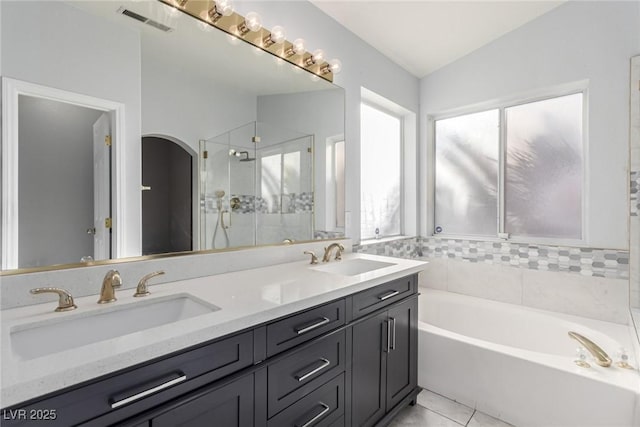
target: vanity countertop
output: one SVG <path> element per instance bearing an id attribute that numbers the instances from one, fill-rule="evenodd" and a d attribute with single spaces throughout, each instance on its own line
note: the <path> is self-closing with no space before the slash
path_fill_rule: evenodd
<path id="1" fill-rule="evenodd" d="M 316 270 L 306 261 L 283 264 L 150 286 L 151 295 L 144 298 L 133 298 L 134 289 L 117 290 L 117 302 L 98 306 L 96 295 L 74 299 L 79 309 L 61 313 L 53 312 L 56 303 L 39 304 L 1 311 L 1 387 L 0 404 L 2 408 L 147 361 L 164 355 L 285 316 L 310 307 L 343 297 L 398 278 L 421 271 L 427 262 L 362 254 L 346 254 L 342 262 L 357 259 L 391 263 L 393 265 L 350 276 Z M 27 360 L 20 358 L 12 348 L 10 334 L 29 325 L 58 321 L 74 315 L 79 321 L 99 310 L 104 312 L 154 299 L 166 298 L 177 294 L 185 294 L 221 308 L 216 311 L 141 331 Z M 91 334 L 90 328 L 82 333 Z"/>

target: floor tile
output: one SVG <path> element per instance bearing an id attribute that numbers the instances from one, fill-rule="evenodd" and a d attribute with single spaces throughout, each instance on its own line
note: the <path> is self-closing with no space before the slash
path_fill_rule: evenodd
<path id="1" fill-rule="evenodd" d="M 417 400 L 418 404 L 430 410 L 453 420 L 463 425 L 467 424 L 473 415 L 474 409 L 427 390 L 424 390 L 418 395 Z"/>
<path id="2" fill-rule="evenodd" d="M 427 409 L 419 405 L 414 406 L 409 406 L 401 411 L 395 418 L 389 426 L 390 427 L 459 427 L 463 426 L 445 417 Z"/>
<path id="3" fill-rule="evenodd" d="M 513 427 L 512 425 L 500 420 L 483 413 L 479 411 L 476 411 L 467 426 L 468 427 Z"/>

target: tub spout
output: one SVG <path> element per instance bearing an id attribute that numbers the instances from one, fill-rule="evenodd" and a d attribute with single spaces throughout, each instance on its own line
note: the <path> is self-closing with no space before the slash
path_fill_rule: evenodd
<path id="1" fill-rule="evenodd" d="M 576 340 L 586 348 L 593 356 L 597 364 L 603 367 L 608 367 L 612 364 L 612 360 L 603 349 L 596 344 L 592 341 L 585 337 L 575 332 L 571 331 L 567 333 L 570 337 Z"/>

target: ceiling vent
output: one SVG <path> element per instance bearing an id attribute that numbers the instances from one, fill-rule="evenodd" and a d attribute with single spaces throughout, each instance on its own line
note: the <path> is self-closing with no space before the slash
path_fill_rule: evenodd
<path id="1" fill-rule="evenodd" d="M 117 10 L 117 13 L 121 14 L 153 27 L 160 30 L 164 32 L 170 32 L 174 29 L 157 21 L 151 19 L 125 8 L 126 7 L 122 6 Z"/>

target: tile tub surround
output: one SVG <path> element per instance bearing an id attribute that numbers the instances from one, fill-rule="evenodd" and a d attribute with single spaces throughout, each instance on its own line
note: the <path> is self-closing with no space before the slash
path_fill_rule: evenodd
<path id="1" fill-rule="evenodd" d="M 477 297 L 623 324 L 629 324 L 629 252 L 625 251 L 548 246 L 433 238 L 408 238 L 353 247 L 354 252 L 372 253 L 395 257 L 424 259 L 430 262 L 420 276 L 418 285 Z M 535 256 L 538 260 L 535 266 L 532 261 Z"/>
<path id="2" fill-rule="evenodd" d="M 33 288 L 51 286 L 67 289 L 75 298 L 98 294 L 103 278 L 108 270 L 115 269 L 119 271 L 123 279 L 123 287 L 115 291 L 117 295 L 129 293 L 128 289 L 135 288 L 139 279 L 150 272 L 164 270 L 166 274 L 155 278 L 150 283 L 151 290 L 159 284 L 279 264 L 303 260 L 309 257 L 302 252 L 309 250 L 321 257 L 325 248 L 331 241 L 314 242 L 285 245 L 256 247 L 217 252 L 197 253 L 157 258 L 148 260 L 124 262 L 113 264 L 4 276 L 0 276 L 0 310 L 47 302 L 52 303 L 58 299 L 55 295 L 30 295 L 29 290 Z M 336 240 L 345 246 L 347 253 L 351 252 L 351 239 Z"/>
<path id="3" fill-rule="evenodd" d="M 430 258 L 449 258 L 475 263 L 494 264 L 536 270 L 566 272 L 589 276 L 625 279 L 629 279 L 629 251 L 623 250 L 544 245 L 520 243 L 429 237 L 413 237 L 384 242 L 353 246 L 354 252 L 409 258 L 423 257 Z"/>
<path id="4" fill-rule="evenodd" d="M 358 254 L 347 254 L 343 260 L 364 259 L 393 263 L 393 265 L 354 276 L 344 276 L 310 269 L 308 260 L 151 286 L 151 296 L 145 298 L 145 302 L 177 294 L 188 294 L 205 302 L 217 306 L 220 310 L 177 322 L 29 360 L 23 360 L 14 355 L 10 341 L 10 330 L 37 322 L 45 322 L 70 316 L 87 315 L 95 311 L 111 310 L 129 304 L 139 303 L 139 299 L 133 297 L 133 292 L 120 290 L 118 302 L 104 306 L 96 304 L 97 295 L 76 298 L 77 310 L 63 313 L 54 313 L 55 303 L 39 304 L 2 311 L 0 351 L 2 374 L 1 402 L 4 407 L 140 363 L 284 316 L 370 288 L 374 286 L 418 272 L 425 267 L 422 261 L 394 259 Z"/>

